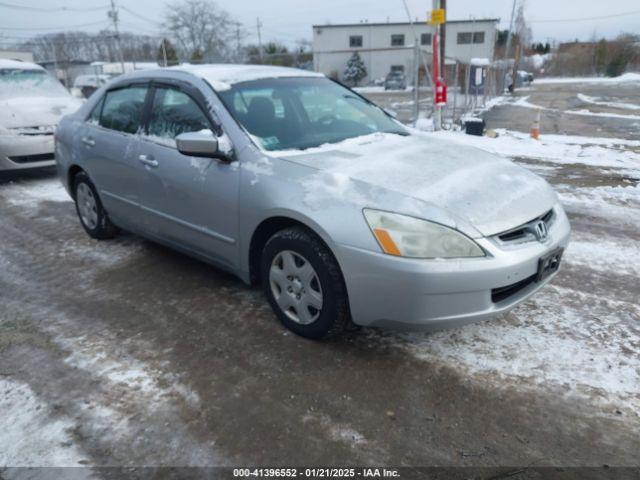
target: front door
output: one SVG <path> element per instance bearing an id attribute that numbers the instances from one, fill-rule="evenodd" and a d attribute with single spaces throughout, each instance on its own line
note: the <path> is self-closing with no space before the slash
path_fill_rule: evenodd
<path id="1" fill-rule="evenodd" d="M 215 159 L 191 157 L 181 154 L 176 147 L 175 137 L 181 133 L 214 129 L 213 123 L 202 107 L 204 102 L 195 100 L 195 96 L 176 87 L 166 86 L 155 86 L 149 115 L 146 134 L 141 137 L 137 158 L 146 170 L 146 178 L 140 191 L 140 201 L 144 216 L 145 228 L 153 235 L 233 268 L 237 263 L 238 202 L 239 171 L 237 164 L 225 164 Z"/>

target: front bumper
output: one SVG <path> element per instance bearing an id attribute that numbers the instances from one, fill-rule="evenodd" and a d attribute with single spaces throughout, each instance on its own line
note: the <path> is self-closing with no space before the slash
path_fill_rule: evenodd
<path id="1" fill-rule="evenodd" d="M 53 135 L 0 135 L 0 171 L 48 167 L 55 165 L 54 148 L 54 144 Z"/>
<path id="2" fill-rule="evenodd" d="M 487 319 L 508 311 L 525 300 L 553 278 L 554 274 L 539 282 L 533 280 L 537 272 L 539 259 L 547 253 L 567 246 L 570 234 L 569 222 L 562 208 L 558 206 L 555 210 L 557 215 L 545 243 L 533 242 L 506 247 L 486 238 L 476 240 L 489 254 L 483 258 L 445 260 L 408 259 L 396 257 L 343 245 L 337 247 L 337 256 L 341 265 L 347 288 L 352 318 L 357 325 L 409 330 L 436 330 Z M 496 296 L 497 290 L 512 285 L 513 289 Z"/>

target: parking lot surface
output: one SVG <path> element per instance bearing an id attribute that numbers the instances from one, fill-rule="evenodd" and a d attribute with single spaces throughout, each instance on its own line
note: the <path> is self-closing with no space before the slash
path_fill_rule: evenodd
<path id="1" fill-rule="evenodd" d="M 486 322 L 432 334 L 406 334 L 365 329 L 325 343 L 307 341 L 286 331 L 272 314 L 261 292 L 222 272 L 160 246 L 125 233 L 113 241 L 95 242 L 83 232 L 71 201 L 51 172 L 4 175 L 0 184 L 0 450 L 0 465 L 293 465 L 496 466 L 558 465 L 569 466 L 638 465 L 640 418 L 640 172 L 639 111 L 619 106 L 639 103 L 640 85 L 536 84 L 484 114 L 490 128 L 499 129 L 499 137 L 471 139 L 458 132 L 438 133 L 510 157 L 548 179 L 555 186 L 572 222 L 573 236 L 560 274 L 536 296 L 508 314 Z M 543 107 L 542 140 L 536 144 L 526 136 L 537 106 Z"/>

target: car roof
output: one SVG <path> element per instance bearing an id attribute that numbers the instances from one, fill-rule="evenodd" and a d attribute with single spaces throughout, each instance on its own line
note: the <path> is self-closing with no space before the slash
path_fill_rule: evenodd
<path id="1" fill-rule="evenodd" d="M 286 67 L 259 65 L 220 64 L 192 65 L 188 64 L 173 67 L 169 70 L 179 70 L 189 73 L 205 80 L 210 83 L 215 90 L 228 90 L 234 84 L 246 81 L 257 80 L 271 78 L 294 77 L 325 77 L 320 73 L 299 69 Z"/>
<path id="2" fill-rule="evenodd" d="M 0 69 L 12 69 L 35 70 L 44 70 L 44 68 L 34 63 L 8 59 L 0 59 Z"/>

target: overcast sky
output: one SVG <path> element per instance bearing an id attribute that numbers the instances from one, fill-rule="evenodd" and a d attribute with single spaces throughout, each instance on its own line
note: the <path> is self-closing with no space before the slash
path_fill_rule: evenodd
<path id="1" fill-rule="evenodd" d="M 321 23 L 351 23 L 366 19 L 371 22 L 403 21 L 407 18 L 401 0 L 217 0 L 218 4 L 243 24 L 248 35 L 246 41 L 255 41 L 256 17 L 260 17 L 263 27 L 263 41 L 277 39 L 292 45 L 298 38 L 311 38 L 311 25 Z M 622 31 L 640 33 L 640 2 L 636 0 L 526 0 L 526 12 L 532 28 L 534 41 L 588 39 L 594 36 L 612 38 Z M 80 30 L 96 31 L 107 26 L 106 7 L 110 0 L 0 0 L 0 39 L 4 40 L 67 28 L 81 26 Z M 118 5 L 126 7 L 140 16 L 121 9 L 122 30 L 159 34 L 159 28 L 148 20 L 161 22 L 165 3 L 161 0 L 116 0 Z M 512 0 L 448 0 L 448 19 L 487 18 L 501 18 L 501 28 L 508 28 Z M 408 0 L 412 15 L 423 20 L 432 3 L 431 0 Z M 81 9 L 98 8 L 90 11 L 44 12 L 7 8 L 3 3 L 27 7 L 51 8 L 66 7 Z M 580 21 L 574 20 L 634 12 L 623 16 Z M 564 20 L 560 22 L 548 22 L 548 20 Z"/>

